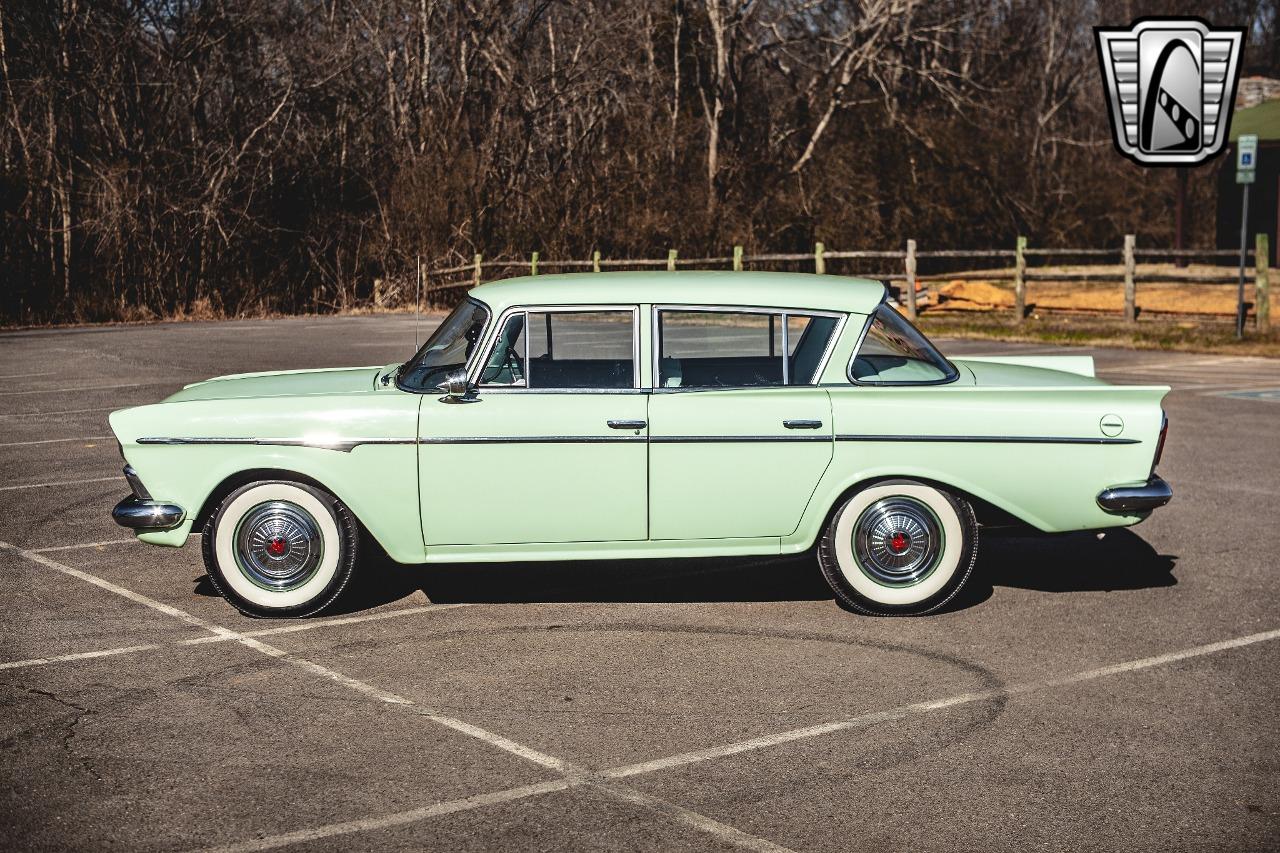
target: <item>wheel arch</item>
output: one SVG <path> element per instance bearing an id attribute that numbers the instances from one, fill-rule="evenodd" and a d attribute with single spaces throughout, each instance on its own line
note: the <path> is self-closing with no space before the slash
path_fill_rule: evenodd
<path id="1" fill-rule="evenodd" d="M 980 527 L 1014 527 L 1030 525 L 1034 527 L 1033 523 L 995 504 L 970 490 L 941 479 L 913 474 L 886 474 L 882 473 L 864 476 L 846 484 L 836 491 L 834 498 L 828 501 L 818 524 L 814 526 L 808 537 L 807 547 L 812 547 L 831 522 L 836 512 L 853 495 L 872 486 L 897 482 L 922 484 L 955 495 L 971 505 Z"/>
<path id="2" fill-rule="evenodd" d="M 313 477 L 294 470 L 281 468 L 251 468 L 237 471 L 223 478 L 210 492 L 194 517 L 193 532 L 201 530 L 226 497 L 242 486 L 261 481 L 283 481 L 306 485 L 322 490 L 340 500 L 360 526 L 361 532 L 376 540 L 358 514 L 342 496 L 329 485 Z"/>

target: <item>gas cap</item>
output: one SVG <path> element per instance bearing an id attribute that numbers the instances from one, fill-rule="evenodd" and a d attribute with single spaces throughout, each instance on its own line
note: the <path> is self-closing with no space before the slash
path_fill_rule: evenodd
<path id="1" fill-rule="evenodd" d="M 1099 424 L 1101 432 L 1108 437 L 1117 437 L 1123 432 L 1124 426 L 1123 418 L 1115 414 L 1107 414 L 1102 417 Z"/>

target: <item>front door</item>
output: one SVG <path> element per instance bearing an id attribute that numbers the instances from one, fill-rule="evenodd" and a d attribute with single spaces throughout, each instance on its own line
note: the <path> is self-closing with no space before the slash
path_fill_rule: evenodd
<path id="1" fill-rule="evenodd" d="M 657 308 L 658 359 L 654 394 L 650 402 L 650 539 L 702 539 L 776 537 L 793 533 L 817 484 L 833 455 L 833 439 L 829 394 L 813 384 L 839 322 L 836 316 L 722 309 Z"/>
<path id="2" fill-rule="evenodd" d="M 529 309 L 506 313 L 490 350 L 482 357 L 474 403 L 452 403 L 426 398 L 419 413 L 419 475 L 423 533 L 426 545 L 483 545 L 643 540 L 647 534 L 647 395 L 638 389 L 636 307 L 594 309 Z"/>

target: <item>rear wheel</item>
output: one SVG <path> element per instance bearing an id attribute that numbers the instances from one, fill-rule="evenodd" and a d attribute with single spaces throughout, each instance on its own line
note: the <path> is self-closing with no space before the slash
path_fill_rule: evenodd
<path id="1" fill-rule="evenodd" d="M 876 615 L 918 615 L 938 610 L 954 597 L 969 578 L 977 555 L 977 523 L 971 506 L 963 499 L 917 481 L 877 483 L 851 496 L 835 512 L 817 550 L 822 571 L 839 600 L 853 610 Z"/>
<path id="2" fill-rule="evenodd" d="M 219 593 L 242 612 L 254 616 L 301 617 L 311 615 L 330 605 L 344 590 L 353 574 L 358 547 L 358 525 L 343 504 L 325 491 L 305 485 L 286 481 L 264 481 L 247 484 L 228 495 L 209 519 L 202 532 L 202 548 L 208 576 Z"/>

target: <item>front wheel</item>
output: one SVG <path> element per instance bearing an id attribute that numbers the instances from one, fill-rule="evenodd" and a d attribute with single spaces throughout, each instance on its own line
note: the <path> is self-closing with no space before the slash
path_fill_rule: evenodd
<path id="1" fill-rule="evenodd" d="M 259 617 L 303 617 L 316 613 L 333 603 L 346 587 L 354 571 L 359 539 L 358 525 L 344 505 L 325 491 L 303 484 L 281 481 L 260 481 L 243 486 L 228 495 L 210 517 L 202 532 L 202 550 L 208 575 L 216 590 L 243 613 Z"/>
<path id="2" fill-rule="evenodd" d="M 965 500 L 923 483 L 911 481 L 877 483 L 852 495 L 835 511 L 818 548 L 819 566 L 838 599 L 851 609 L 872 615 L 917 615 L 936 611 L 952 599 L 970 577 L 977 556 L 978 530 L 973 508 Z"/>

